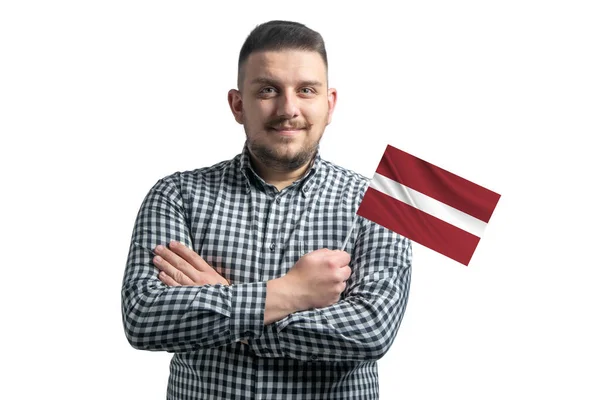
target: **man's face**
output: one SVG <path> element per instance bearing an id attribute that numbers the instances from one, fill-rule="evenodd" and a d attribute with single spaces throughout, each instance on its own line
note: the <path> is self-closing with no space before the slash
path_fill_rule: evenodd
<path id="1" fill-rule="evenodd" d="M 230 105 L 237 121 L 244 125 L 249 149 L 253 157 L 267 167 L 283 171 L 292 171 L 306 164 L 315 154 L 325 128 L 331 120 L 337 94 L 335 89 L 328 89 L 326 66 L 319 53 L 312 51 L 287 50 L 251 53 L 243 69 L 243 79 L 240 91 L 232 90 L 229 95 Z"/>

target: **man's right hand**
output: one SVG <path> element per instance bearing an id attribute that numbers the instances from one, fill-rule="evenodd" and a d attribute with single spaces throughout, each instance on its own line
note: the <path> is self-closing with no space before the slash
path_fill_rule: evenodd
<path id="1" fill-rule="evenodd" d="M 307 254 L 300 258 L 285 276 L 267 282 L 267 294 L 264 320 L 266 324 L 279 320 L 294 312 L 315 308 L 327 307 L 339 301 L 341 293 L 345 290 L 347 280 L 350 276 L 352 271 L 348 265 L 350 261 L 350 255 L 346 252 L 338 250 L 320 249 Z"/>

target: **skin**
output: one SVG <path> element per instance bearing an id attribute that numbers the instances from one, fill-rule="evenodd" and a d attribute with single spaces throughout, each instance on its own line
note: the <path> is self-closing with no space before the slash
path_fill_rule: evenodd
<path id="1" fill-rule="evenodd" d="M 324 62 L 317 52 L 294 50 L 253 52 L 243 67 L 241 88 L 229 90 L 228 101 L 235 120 L 244 126 L 252 165 L 256 172 L 267 182 L 281 190 L 303 176 L 312 163 L 325 128 L 331 121 L 337 98 L 337 91 L 327 86 L 327 70 Z M 346 286 L 346 281 L 351 275 L 349 254 L 340 250 L 321 249 L 305 255 L 282 277 L 268 281 L 264 321 L 266 325 L 281 319 L 294 312 L 329 306 L 337 302 Z M 156 246 L 154 264 L 160 270 L 159 279 L 169 286 L 230 284 L 197 254 L 179 242 L 172 242 L 167 246 Z"/>
<path id="2" fill-rule="evenodd" d="M 233 89 L 228 92 L 229 105 L 236 121 L 244 126 L 252 163 L 256 171 L 265 181 L 274 185 L 280 190 L 302 176 L 309 167 L 325 128 L 331 121 L 337 98 L 337 90 L 327 87 L 327 68 L 318 52 L 290 50 L 276 52 L 272 51 L 252 53 L 243 67 L 243 78 L 240 90 Z"/>

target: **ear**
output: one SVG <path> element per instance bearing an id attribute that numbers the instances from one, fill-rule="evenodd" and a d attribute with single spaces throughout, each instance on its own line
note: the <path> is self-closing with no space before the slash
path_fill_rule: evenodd
<path id="1" fill-rule="evenodd" d="M 331 122 L 333 114 L 337 101 L 337 91 L 335 88 L 332 88 L 328 89 L 328 109 L 327 124 L 328 126 Z"/>
<path id="2" fill-rule="evenodd" d="M 240 91 L 235 89 L 231 89 L 228 93 L 228 102 L 235 119 L 239 124 L 243 124 L 243 110 L 242 95 Z"/>

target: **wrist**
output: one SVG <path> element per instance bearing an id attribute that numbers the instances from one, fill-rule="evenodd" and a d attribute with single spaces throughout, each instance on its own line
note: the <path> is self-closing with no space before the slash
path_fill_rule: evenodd
<path id="1" fill-rule="evenodd" d="M 284 276 L 282 277 L 267 281 L 267 288 L 264 318 L 264 325 L 270 324 L 284 318 L 293 313 L 300 310 L 294 295 L 292 287 L 290 286 Z"/>

